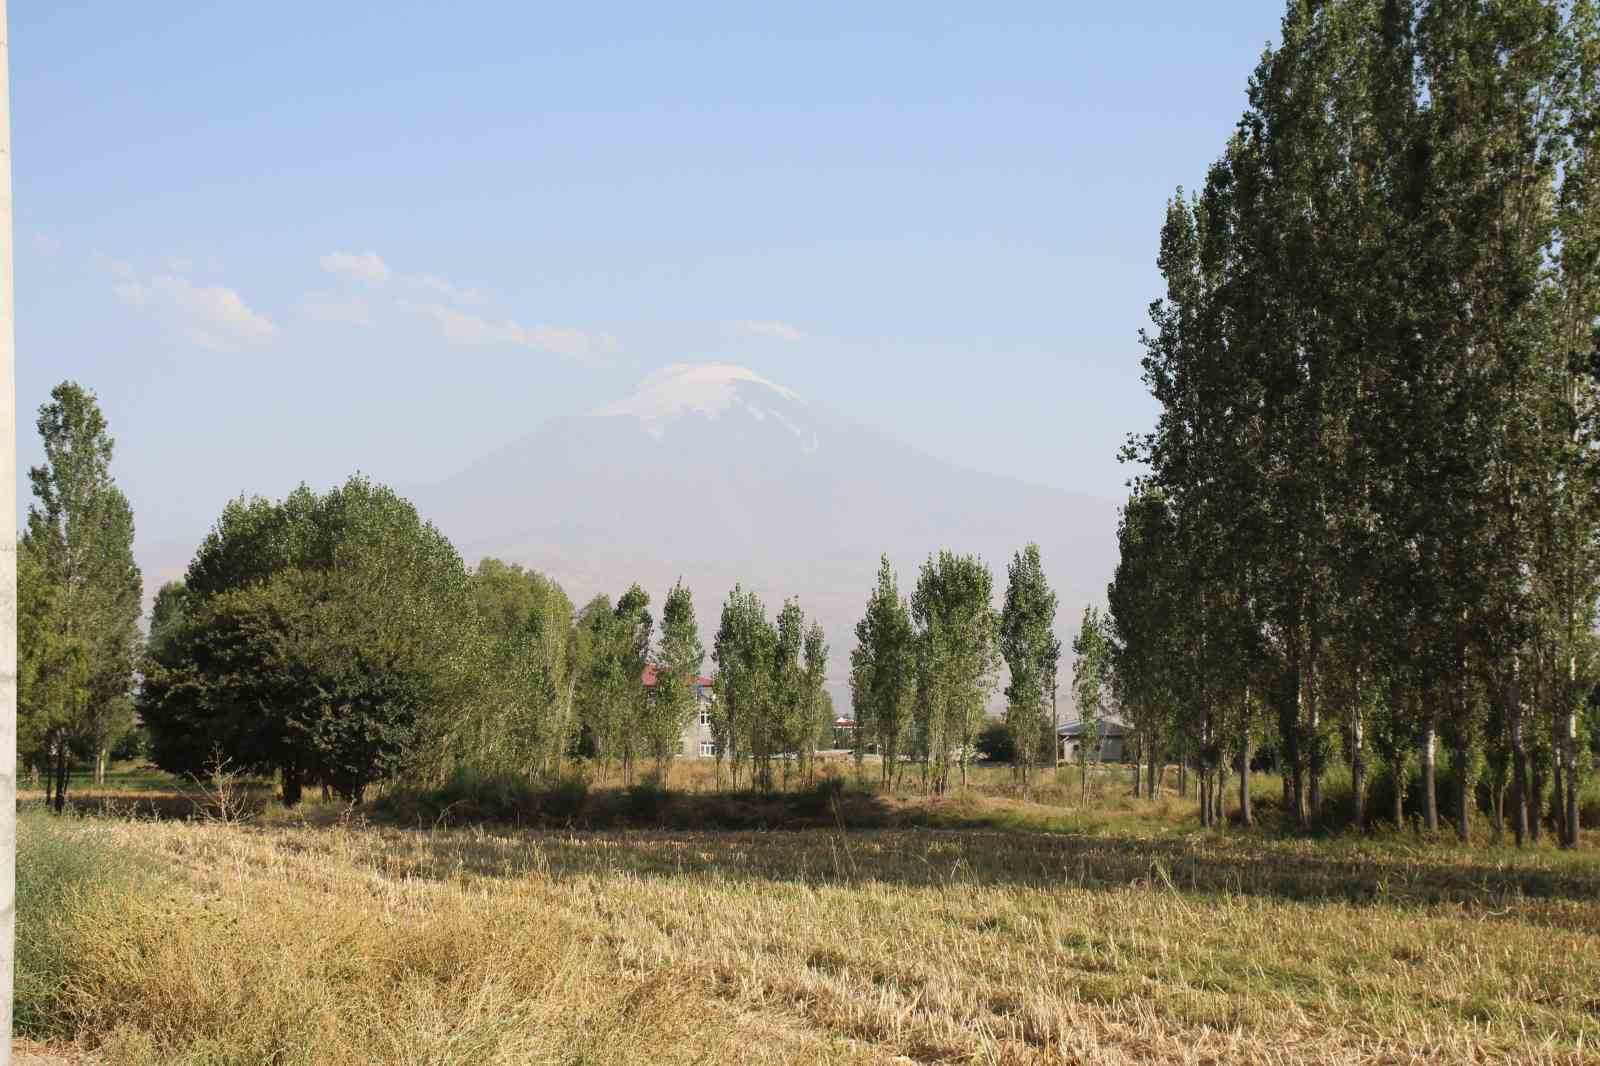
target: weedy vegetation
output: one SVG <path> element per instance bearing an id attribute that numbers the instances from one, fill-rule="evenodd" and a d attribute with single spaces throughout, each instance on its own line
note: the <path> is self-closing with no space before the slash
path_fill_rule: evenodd
<path id="1" fill-rule="evenodd" d="M 900 798 L 895 828 L 762 831 L 405 826 L 370 822 L 347 806 L 314 804 L 247 823 L 52 816 L 29 810 L 22 819 L 19 1020 L 29 1036 L 80 1043 L 108 1064 L 207 1063 L 1084 1062 L 1600 1062 L 1600 855 L 1585 849 L 1436 846 L 1406 835 L 1295 838 L 1199 829 L 1191 804 L 1120 798 L 1077 812 L 974 791 L 963 797 Z M 618 805 L 691 802 L 693 792 L 617 797 Z M 861 794 L 840 784 L 830 798 L 845 808 Z"/>

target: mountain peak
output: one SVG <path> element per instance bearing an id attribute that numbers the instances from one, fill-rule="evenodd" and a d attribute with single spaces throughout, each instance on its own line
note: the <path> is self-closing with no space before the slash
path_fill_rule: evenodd
<path id="1" fill-rule="evenodd" d="M 714 416 L 735 404 L 740 383 L 746 382 L 763 387 L 792 402 L 803 402 L 794 391 L 764 378 L 747 368 L 728 364 L 698 364 L 678 363 L 659 369 L 646 377 L 634 394 L 593 412 L 600 416 L 632 415 L 648 421 L 668 418 L 693 411 Z"/>
<path id="2" fill-rule="evenodd" d="M 792 390 L 773 382 L 744 367 L 728 364 L 698 364 L 678 363 L 650 373 L 631 396 L 594 411 L 595 416 L 633 416 L 653 435 L 660 436 L 667 422 L 691 413 L 713 418 L 738 407 L 759 420 L 771 416 L 799 438 L 805 451 L 816 449 L 815 434 L 804 431 L 779 409 L 803 407 L 805 402 Z"/>

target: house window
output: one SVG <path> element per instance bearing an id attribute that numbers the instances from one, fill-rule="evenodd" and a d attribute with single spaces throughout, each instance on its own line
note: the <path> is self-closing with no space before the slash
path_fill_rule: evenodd
<path id="1" fill-rule="evenodd" d="M 702 741 L 700 744 L 700 756 L 704 758 L 713 758 L 717 755 L 715 742 L 708 741 Z"/>
<path id="2" fill-rule="evenodd" d="M 703 704 L 700 706 L 698 717 L 701 728 L 709 728 L 711 724 L 711 710 L 709 704 Z"/>

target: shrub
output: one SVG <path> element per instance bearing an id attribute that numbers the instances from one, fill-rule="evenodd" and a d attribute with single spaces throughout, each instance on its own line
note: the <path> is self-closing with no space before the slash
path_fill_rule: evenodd
<path id="1" fill-rule="evenodd" d="M 543 817 L 557 822 L 570 823 L 580 819 L 587 810 L 590 797 L 590 787 L 587 779 L 578 774 L 571 774 L 560 779 L 538 795 L 538 810 Z"/>
<path id="2" fill-rule="evenodd" d="M 818 780 L 811 786 L 796 793 L 793 800 L 793 810 L 797 815 L 807 818 L 838 817 L 841 803 L 846 789 L 845 781 L 840 777 L 827 776 Z"/>
<path id="3" fill-rule="evenodd" d="M 64 1035 L 60 997 L 70 961 L 63 943 L 65 927 L 75 920 L 74 904 L 84 892 L 119 882 L 127 876 L 127 868 L 110 849 L 87 834 L 76 819 L 50 815 L 41 806 L 20 811 L 17 818 L 15 999 L 14 1016 L 18 1031 L 38 1035 Z"/>
<path id="4" fill-rule="evenodd" d="M 626 789 L 624 810 L 629 821 L 640 824 L 659 825 L 665 821 L 672 799 L 672 791 L 653 782 L 644 782 Z"/>
<path id="5" fill-rule="evenodd" d="M 1014 761 L 1016 755 L 1014 740 L 1004 722 L 998 719 L 990 718 L 985 723 L 978 735 L 975 746 L 979 754 L 987 761 L 1009 763 Z"/>

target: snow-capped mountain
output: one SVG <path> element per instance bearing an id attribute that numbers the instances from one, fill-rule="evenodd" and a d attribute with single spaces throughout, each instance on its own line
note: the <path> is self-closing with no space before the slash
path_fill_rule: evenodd
<path id="1" fill-rule="evenodd" d="M 743 367 L 678 364 L 650 375 L 633 395 L 586 415 L 558 419 L 435 486 L 414 493 L 419 509 L 449 536 L 470 564 L 489 554 L 536 568 L 559 580 L 578 604 L 602 590 L 615 596 L 638 580 L 658 604 L 679 575 L 691 587 L 708 650 L 723 599 L 736 580 L 759 593 L 773 612 L 791 595 L 825 626 L 832 649 L 830 672 L 837 707 L 846 711 L 848 659 L 855 624 L 874 582 L 879 554 L 887 552 L 908 595 L 922 560 L 942 547 L 980 554 L 995 571 L 997 604 L 1011 555 L 1030 540 L 1037 541 L 1060 600 L 1058 631 L 1069 640 L 1085 601 L 1102 599 L 1115 561 L 1115 502 L 957 468 L 844 419 Z"/>

